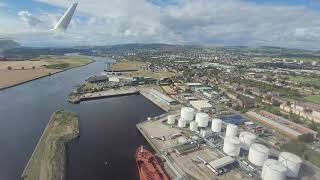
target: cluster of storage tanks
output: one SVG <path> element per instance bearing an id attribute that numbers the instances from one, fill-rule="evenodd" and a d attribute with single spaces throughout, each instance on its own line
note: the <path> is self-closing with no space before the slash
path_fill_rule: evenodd
<path id="1" fill-rule="evenodd" d="M 239 156 L 240 152 L 240 148 L 244 150 L 249 151 L 248 158 L 249 162 L 254 165 L 258 167 L 263 167 L 263 170 L 261 176 L 263 180 L 283 180 L 287 177 L 298 177 L 299 172 L 302 162 L 301 158 L 294 154 L 287 152 L 281 152 L 279 156 L 279 160 L 268 159 L 270 149 L 264 145 L 256 143 L 257 136 L 255 134 L 248 132 L 241 132 L 238 139 L 237 135 L 238 127 L 232 124 L 228 124 L 226 130 L 226 134 L 225 136 L 223 150 L 227 155 L 235 157 L 235 156 Z"/>
<path id="2" fill-rule="evenodd" d="M 210 119 L 208 114 L 201 112 L 196 113 L 196 112 L 193 108 L 187 107 L 182 107 L 180 117 L 177 121 L 177 122 L 178 127 L 182 128 L 186 128 L 188 124 L 191 131 L 195 131 L 194 132 L 199 130 L 199 128 L 201 129 L 200 133 L 203 137 L 204 136 L 208 134 L 211 134 L 212 132 L 219 133 L 221 132 L 222 125 L 222 121 L 219 119 L 213 119 L 212 122 L 211 132 L 209 129 L 205 129 L 208 127 L 209 123 L 209 119 Z M 170 125 L 174 125 L 176 122 L 175 116 L 173 115 L 168 115 L 168 118 L 167 123 Z"/>
<path id="3" fill-rule="evenodd" d="M 194 109 L 189 107 L 183 107 L 181 110 L 180 118 L 178 121 L 178 127 L 183 128 L 184 128 L 188 125 L 186 124 L 190 124 L 190 126 L 189 126 L 191 131 L 197 131 L 199 127 L 200 128 L 204 128 L 208 126 L 209 120 L 209 115 L 205 113 L 202 112 L 196 113 Z M 173 119 L 172 121 L 169 121 L 169 116 L 168 118 L 168 124 L 173 125 L 174 123 Z M 171 116 L 170 117 L 171 119 Z"/>
<path id="4" fill-rule="evenodd" d="M 232 124 L 228 124 L 226 128 L 226 132 L 224 140 L 223 150 L 226 154 L 230 156 L 235 157 L 240 155 L 240 149 L 247 151 L 249 151 L 248 158 L 249 162 L 254 165 L 263 168 L 261 176 L 263 180 L 283 180 L 287 177 L 298 177 L 298 175 L 302 162 L 301 158 L 292 153 L 284 152 L 280 153 L 279 160 L 268 159 L 269 153 L 270 152 L 269 148 L 264 145 L 256 143 L 257 136 L 250 132 L 241 132 L 237 138 L 238 130 L 238 126 Z M 209 122 L 209 115 L 202 112 L 196 113 L 194 109 L 189 107 L 183 107 L 181 110 L 180 118 L 178 121 L 178 127 L 182 128 L 186 128 L 188 123 L 191 131 L 198 131 L 198 128 L 202 128 L 200 132 L 201 136 L 205 136 L 210 130 L 202 129 L 207 127 Z M 212 119 L 211 131 L 215 133 L 221 133 L 222 125 L 222 120 L 218 119 Z M 175 125 L 175 116 L 169 114 L 167 123 L 170 125 Z"/>

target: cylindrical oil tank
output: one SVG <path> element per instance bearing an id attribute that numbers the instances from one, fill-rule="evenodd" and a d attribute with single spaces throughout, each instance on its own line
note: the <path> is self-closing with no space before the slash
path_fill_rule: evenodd
<path id="1" fill-rule="evenodd" d="M 208 126 L 209 116 L 208 114 L 200 112 L 201 113 L 197 113 L 196 115 L 196 119 L 195 117 L 197 124 L 198 122 L 198 126 L 203 128 Z"/>
<path id="2" fill-rule="evenodd" d="M 178 127 L 183 128 L 185 128 L 187 123 L 187 121 L 181 118 L 180 118 L 178 122 Z"/>
<path id="3" fill-rule="evenodd" d="M 232 124 L 228 124 L 226 130 L 226 137 L 236 137 L 238 128 L 236 125 Z"/>
<path id="4" fill-rule="evenodd" d="M 190 124 L 190 130 L 193 131 L 197 131 L 198 127 L 198 123 L 195 121 L 191 121 Z"/>
<path id="5" fill-rule="evenodd" d="M 184 107 L 182 108 L 181 109 L 181 118 L 186 120 L 187 121 L 192 121 L 194 119 L 194 115 L 195 111 L 193 108 L 189 107 Z"/>
<path id="6" fill-rule="evenodd" d="M 238 156 L 240 153 L 240 140 L 236 137 L 227 137 L 224 139 L 224 143 L 223 150 L 227 155 L 232 156 Z"/>
<path id="7" fill-rule="evenodd" d="M 281 152 L 279 156 L 279 162 L 281 162 L 287 169 L 287 176 L 290 177 L 298 177 L 300 169 L 302 162 L 301 158 L 294 154 L 287 152 Z"/>
<path id="8" fill-rule="evenodd" d="M 175 123 L 175 116 L 173 115 L 168 115 L 167 123 L 170 125 L 174 125 Z"/>
<path id="9" fill-rule="evenodd" d="M 257 166 L 263 166 L 263 164 L 268 158 L 269 152 L 269 148 L 261 144 L 259 144 L 255 143 L 251 145 L 249 151 L 248 160 L 253 164 Z"/>
<path id="10" fill-rule="evenodd" d="M 222 120 L 218 119 L 212 119 L 212 123 L 211 130 L 216 133 L 220 133 L 221 131 L 222 124 Z"/>
<path id="11" fill-rule="evenodd" d="M 200 133 L 202 137 L 205 137 L 213 133 L 212 132 L 210 129 L 202 129 Z"/>
<path id="12" fill-rule="evenodd" d="M 250 132 L 244 131 L 245 132 L 241 132 L 239 136 L 239 137 L 241 144 L 241 148 L 245 150 L 249 150 L 251 144 L 255 143 L 257 136 L 254 134 Z"/>
<path id="13" fill-rule="evenodd" d="M 276 160 L 272 159 L 269 159 L 264 162 L 262 171 L 261 176 L 263 180 L 284 180 L 286 179 L 286 175 L 287 169 L 282 163 Z"/>

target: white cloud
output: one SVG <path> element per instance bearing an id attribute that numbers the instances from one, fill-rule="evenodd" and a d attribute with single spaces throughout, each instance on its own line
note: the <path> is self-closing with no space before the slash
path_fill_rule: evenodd
<path id="1" fill-rule="evenodd" d="M 72 39 L 72 43 L 78 45 L 84 42 L 87 44 L 106 44 L 140 42 L 190 43 L 205 44 L 246 45 L 266 45 L 283 46 L 305 48 L 317 48 L 320 41 L 320 12 L 308 8 L 300 5 L 277 5 L 252 3 L 242 0 L 177 0 L 173 3 L 165 6 L 160 6 L 153 4 L 149 1 L 145 0 L 79 0 L 79 4 L 76 16 L 73 20 L 71 26 L 67 32 L 68 36 L 67 40 Z M 26 11 L 20 13 L 20 18 L 35 29 L 39 29 L 43 30 L 52 27 L 58 16 L 55 14 L 47 14 L 33 15 Z M 36 0 L 41 2 L 56 6 L 64 10 L 72 2 L 63 0 Z M 49 43 L 61 43 L 61 40 L 57 40 L 53 37 L 43 39 Z"/>

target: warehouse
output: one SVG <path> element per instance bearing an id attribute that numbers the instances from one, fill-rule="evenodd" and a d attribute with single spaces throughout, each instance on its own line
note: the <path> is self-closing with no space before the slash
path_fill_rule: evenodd
<path id="1" fill-rule="evenodd" d="M 190 101 L 191 106 L 197 110 L 197 111 L 202 112 L 209 112 L 213 110 L 213 106 L 209 103 L 206 101 L 200 100 L 198 101 Z"/>
<path id="2" fill-rule="evenodd" d="M 93 76 L 89 77 L 86 81 L 92 83 L 106 82 L 110 80 L 109 79 L 107 76 Z"/>
<path id="3" fill-rule="evenodd" d="M 218 159 L 214 161 L 209 162 L 209 165 L 214 169 L 218 171 L 220 169 L 228 166 L 234 163 L 235 161 L 232 157 L 228 156 L 225 156 L 225 157 Z"/>
<path id="4" fill-rule="evenodd" d="M 176 105 L 177 103 L 178 102 L 174 99 L 171 99 L 173 98 L 167 96 L 160 92 L 156 90 L 152 89 L 151 91 L 150 89 L 150 94 L 156 97 L 161 100 L 170 105 Z"/>
<path id="5" fill-rule="evenodd" d="M 200 83 L 186 83 L 187 86 L 191 89 L 198 88 L 204 86 Z"/>

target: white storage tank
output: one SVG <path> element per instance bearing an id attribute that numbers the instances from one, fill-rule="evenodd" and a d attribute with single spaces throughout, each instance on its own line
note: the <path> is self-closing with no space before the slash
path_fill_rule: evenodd
<path id="1" fill-rule="evenodd" d="M 187 121 L 192 121 L 194 118 L 195 110 L 192 108 L 188 107 L 185 107 L 181 108 L 181 118 L 186 120 Z"/>
<path id="2" fill-rule="evenodd" d="M 187 121 L 181 118 L 180 118 L 178 122 L 178 127 L 183 128 L 185 128 L 187 123 Z"/>
<path id="3" fill-rule="evenodd" d="M 279 156 L 279 162 L 281 162 L 287 169 L 287 176 L 290 177 L 298 177 L 300 169 L 302 162 L 301 158 L 296 155 L 292 153 L 286 152 L 281 152 Z"/>
<path id="4" fill-rule="evenodd" d="M 248 158 L 249 161 L 253 164 L 257 166 L 263 166 L 264 162 L 268 159 L 269 152 L 269 148 L 261 144 L 253 143 L 250 147 Z"/>
<path id="5" fill-rule="evenodd" d="M 284 180 L 286 179 L 286 175 L 287 169 L 282 163 L 276 160 L 272 159 L 269 159 L 264 162 L 262 172 L 261 174 L 262 180 Z"/>
<path id="6" fill-rule="evenodd" d="M 240 140 L 236 137 L 227 137 L 224 139 L 224 143 L 223 150 L 227 155 L 232 156 L 239 156 L 240 152 Z"/>
<path id="7" fill-rule="evenodd" d="M 212 119 L 212 123 L 211 130 L 216 133 L 220 133 L 221 132 L 222 124 L 222 120 L 218 119 Z"/>
<path id="8" fill-rule="evenodd" d="M 167 123 L 170 125 L 174 125 L 175 123 L 175 116 L 173 115 L 168 115 Z"/>
<path id="9" fill-rule="evenodd" d="M 190 124 L 190 130 L 193 131 L 197 131 L 198 127 L 198 123 L 195 121 L 191 121 Z"/>
<path id="10" fill-rule="evenodd" d="M 236 137 L 238 128 L 236 125 L 232 124 L 228 124 L 226 130 L 226 137 L 230 137 L 228 136 L 232 137 Z"/>
<path id="11" fill-rule="evenodd" d="M 239 139 L 241 143 L 241 148 L 245 150 L 249 150 L 249 149 L 251 145 L 251 144 L 255 143 L 255 142 L 257 138 L 258 137 L 254 134 L 250 132 L 244 131 L 245 132 L 241 132 L 239 136 Z"/>
<path id="12" fill-rule="evenodd" d="M 198 122 L 198 127 L 202 127 L 203 128 L 208 126 L 209 116 L 208 114 L 200 112 L 201 113 L 197 113 L 196 115 L 196 119 L 195 117 L 197 124 Z"/>

